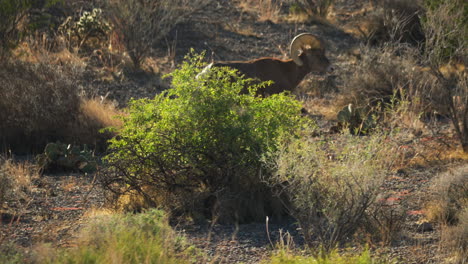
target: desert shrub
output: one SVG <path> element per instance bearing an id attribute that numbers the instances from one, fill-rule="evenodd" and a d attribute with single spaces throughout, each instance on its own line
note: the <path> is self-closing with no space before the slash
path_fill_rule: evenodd
<path id="1" fill-rule="evenodd" d="M 8 51 L 12 48 L 16 46 L 21 37 L 22 33 L 21 29 L 18 26 L 20 22 L 24 19 L 27 14 L 27 12 L 32 5 L 32 1 L 2 0 L 0 3 L 0 17 L 2 17 L 2 23 L 0 23 L 0 55 Z"/>
<path id="2" fill-rule="evenodd" d="M 82 99 L 79 94 L 81 93 L 78 83 L 84 69 L 72 65 L 58 66 L 44 63 L 30 64 L 18 61 L 2 61 L 0 68 L 0 123 L 0 144 L 3 149 L 10 149 L 16 152 L 38 151 L 42 152 L 47 142 L 55 142 L 59 140 L 67 143 L 86 144 L 95 147 L 102 151 L 106 148 L 106 141 L 114 135 L 110 133 L 99 133 L 100 129 L 110 126 L 120 126 L 120 121 L 112 118 L 120 112 L 111 104 L 105 101 L 101 102 L 95 99 Z"/>
<path id="3" fill-rule="evenodd" d="M 183 63 L 181 67 L 172 73 L 172 88 L 152 99 L 131 100 L 127 116 L 123 117 L 124 127 L 118 131 L 118 137 L 111 140 L 110 153 L 105 159 L 107 167 L 100 177 L 104 187 L 120 195 L 134 191 L 144 196 L 150 203 L 168 207 L 173 212 L 180 210 L 194 210 L 200 213 L 202 208 L 212 209 L 227 221 L 238 220 L 242 222 L 253 220 L 263 220 L 271 197 L 265 184 L 261 183 L 262 163 L 259 157 L 268 150 L 276 147 L 275 139 L 282 134 L 292 134 L 308 121 L 300 116 L 301 104 L 287 93 L 264 98 L 255 97 L 255 90 L 267 84 L 255 84 L 238 76 L 235 71 L 225 68 L 215 68 L 209 74 L 196 78 L 202 67 L 199 56 L 194 56 Z M 248 86 L 249 93 L 240 93 Z M 208 204 L 200 205 L 204 201 Z"/>
<path id="4" fill-rule="evenodd" d="M 366 41 L 373 45 L 380 45 L 387 42 L 400 43 L 407 43 L 418 47 L 423 44 L 425 38 L 421 23 L 420 17 L 424 12 L 423 8 L 419 5 L 417 1 L 401 0 L 379 0 L 374 2 L 374 9 L 370 15 L 373 27 L 370 31 Z"/>
<path id="5" fill-rule="evenodd" d="M 280 15 L 282 5 L 282 1 L 270 0 L 243 0 L 238 3 L 239 7 L 243 9 L 246 12 L 253 13 L 258 19 L 258 21 L 267 21 L 278 22 Z"/>
<path id="6" fill-rule="evenodd" d="M 362 56 L 358 67 L 356 67 L 356 72 L 351 75 L 345 77 L 347 87 L 346 91 L 349 92 L 354 101 L 348 102 L 360 106 L 374 106 L 380 103 L 389 102 L 391 98 L 398 89 L 405 89 L 409 88 L 408 82 L 410 81 L 412 76 L 409 75 L 414 64 L 412 60 L 407 61 L 403 58 L 395 56 L 393 51 L 383 48 L 375 48 L 364 46 L 360 48 Z"/>
<path id="7" fill-rule="evenodd" d="M 424 0 L 423 2 L 426 9 L 423 19 L 423 26 L 424 32 L 427 37 L 425 44 L 425 55 L 430 63 L 438 68 L 443 64 L 455 59 L 461 59 L 466 56 L 466 44 L 467 40 L 466 35 L 468 28 L 468 4 L 466 1 L 456 0 L 440 1 L 442 0 Z"/>
<path id="8" fill-rule="evenodd" d="M 10 186 L 11 184 L 9 176 L 6 171 L 6 170 L 2 164 L 0 167 L 0 182 L 4 183 L 0 185 L 0 204 L 3 208 L 3 204 L 6 200 L 8 196 L 8 191 L 10 190 Z"/>
<path id="9" fill-rule="evenodd" d="M 468 205 L 468 166 L 463 166 L 439 175 L 434 181 L 432 189 L 432 193 L 434 200 L 428 207 L 428 216 L 430 220 L 436 221 L 441 223 L 453 225 L 459 223 L 459 216 Z"/>
<path id="10" fill-rule="evenodd" d="M 13 243 L 7 242 L 3 242 L 5 243 L 0 243 L 0 261 L 1 263 L 12 264 L 18 264 L 25 263 L 25 259 L 26 259 L 24 252 L 23 252 Z"/>
<path id="11" fill-rule="evenodd" d="M 184 239 L 176 234 L 169 225 L 166 215 L 161 210 L 150 210 L 142 214 L 111 215 L 97 216 L 80 231 L 80 235 L 77 242 L 78 246 L 74 248 L 57 250 L 50 249 L 48 255 L 43 252 L 38 252 L 37 257 L 38 263 L 193 263 L 189 260 L 194 257 L 194 250 L 186 243 Z"/>
<path id="12" fill-rule="evenodd" d="M 102 100 L 95 98 L 88 99 L 83 97 L 80 101 L 79 111 L 76 122 L 73 123 L 69 133 L 68 134 L 69 138 L 80 144 L 87 144 L 93 147 L 96 151 L 101 152 L 105 151 L 108 145 L 107 141 L 115 135 L 115 133 L 108 131 L 102 131 L 103 128 L 110 127 L 120 128 L 122 126 L 122 122 L 117 116 L 125 114 L 112 103 L 106 100 Z"/>
<path id="13" fill-rule="evenodd" d="M 445 249 L 452 253 L 455 257 L 454 263 L 464 263 L 468 254 L 468 165 L 462 165 L 437 176 L 433 181 L 431 193 L 432 201 L 427 204 L 426 209 L 426 214 L 429 220 L 437 222 L 442 225 L 441 239 Z"/>
<path id="14" fill-rule="evenodd" d="M 48 0 L 44 1 L 24 0 L 0 0 L 0 16 L 2 19 L 2 23 L 0 23 L 0 57 L 8 54 L 11 49 L 15 47 L 26 34 L 30 30 L 38 27 L 40 20 L 45 17 L 41 15 L 31 16 L 30 10 L 34 9 L 38 10 L 45 7 L 49 7 L 57 4 L 61 0 Z"/>
<path id="15" fill-rule="evenodd" d="M 27 161 L 17 162 L 5 157 L 0 157 L 0 180 L 1 184 L 0 189 L 0 208 L 5 210 L 0 210 L 0 214 L 7 213 L 10 215 L 17 216 L 21 215 L 32 200 L 32 195 L 33 181 L 39 179 L 39 167 Z"/>
<path id="16" fill-rule="evenodd" d="M 400 240 L 401 236 L 401 231 L 403 230 L 403 226 L 407 218 L 407 212 L 402 204 L 389 204 L 386 198 L 381 198 L 371 205 L 367 211 L 363 231 L 365 232 L 366 238 L 371 240 L 374 243 L 378 242 L 383 245 L 390 245 L 394 242 Z"/>
<path id="17" fill-rule="evenodd" d="M 451 260 L 455 263 L 460 264 L 464 264 L 468 258 L 468 208 L 466 205 L 459 214 L 458 217 L 459 221 L 457 225 L 451 226 L 446 226 L 442 228 L 442 242 L 441 242 L 445 249 L 452 253 L 453 258 Z"/>
<path id="18" fill-rule="evenodd" d="M 430 99 L 425 91 L 434 85 L 435 79 L 430 73 L 421 70 L 415 66 L 418 56 L 418 52 L 411 48 L 399 45 L 379 48 L 374 48 L 367 46 L 363 46 L 361 51 L 362 55 L 361 60 L 352 75 L 345 76 L 346 89 L 344 92 L 346 95 L 340 104 L 345 105 L 351 103 L 354 109 L 363 109 L 365 114 L 360 119 L 365 120 L 373 115 L 377 117 L 381 125 L 383 121 L 391 123 L 394 116 L 388 115 L 388 111 L 401 116 L 407 116 L 411 115 L 417 118 L 424 113 L 431 113 L 435 108 Z M 382 120 L 383 116 L 388 120 Z"/>
<path id="19" fill-rule="evenodd" d="M 29 64 L 21 62 L 13 62 L 3 61 L 0 70 L 0 95 L 0 132 L 2 145 L 13 150 L 30 150 L 38 147 L 42 148 L 48 140 L 54 140 L 63 139 L 66 135 L 67 126 L 72 122 L 79 111 L 79 99 L 76 84 L 72 78 L 78 76 L 71 76 L 65 68 L 42 64 Z"/>
<path id="20" fill-rule="evenodd" d="M 136 68 L 139 68 L 143 59 L 150 54 L 152 48 L 170 32 L 177 24 L 187 20 L 190 14 L 195 10 L 202 7 L 208 0 L 196 0 L 194 1 L 186 0 L 115 0 L 110 2 L 106 9 L 109 13 L 110 18 L 113 23 L 114 27 Z"/>
<path id="21" fill-rule="evenodd" d="M 426 1 L 427 7 L 423 26 L 426 37 L 424 54 L 422 56 L 422 61 L 429 66 L 437 81 L 434 85 L 423 91 L 438 108 L 442 113 L 447 113 L 452 121 L 461 144 L 464 151 L 468 153 L 468 85 L 465 68 L 468 63 L 468 24 L 468 4 L 464 1 L 453 0 L 447 1 L 437 1 Z M 441 69 L 448 63 L 449 65 L 458 64 L 462 65 L 464 70 L 450 74 L 444 74 Z"/>
<path id="22" fill-rule="evenodd" d="M 305 12 L 309 15 L 313 15 L 325 18 L 328 14 L 331 8 L 335 2 L 335 0 L 292 0 L 288 1 L 291 2 L 292 6 L 291 5 L 290 11 L 296 12 L 300 10 L 301 11 Z"/>
<path id="23" fill-rule="evenodd" d="M 391 142 L 385 135 L 377 134 L 367 137 L 355 137 L 348 134 L 344 134 L 334 139 L 315 138 L 308 136 L 291 140 L 287 140 L 280 145 L 279 150 L 268 157 L 272 169 L 274 173 L 270 182 L 285 198 L 285 203 L 291 215 L 297 220 L 306 242 L 312 247 L 317 241 L 327 249 L 333 248 L 337 243 L 344 242 L 353 236 L 356 231 L 364 222 L 368 208 L 375 203 L 375 199 L 394 159 L 389 153 L 394 153 Z"/>

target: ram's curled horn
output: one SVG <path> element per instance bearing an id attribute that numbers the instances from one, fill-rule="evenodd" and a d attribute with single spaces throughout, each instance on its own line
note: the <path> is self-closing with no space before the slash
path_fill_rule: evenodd
<path id="1" fill-rule="evenodd" d="M 302 66 L 303 63 L 299 57 L 302 51 L 303 52 L 305 48 L 310 49 L 324 49 L 324 45 L 323 43 L 319 38 L 312 34 L 308 33 L 304 33 L 297 35 L 292 41 L 290 45 L 290 55 L 293 60 L 297 65 Z"/>

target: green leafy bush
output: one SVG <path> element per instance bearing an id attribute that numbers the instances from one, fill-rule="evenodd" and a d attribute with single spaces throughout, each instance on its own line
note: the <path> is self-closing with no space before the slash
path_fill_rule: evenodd
<path id="1" fill-rule="evenodd" d="M 291 140 L 285 140 L 277 152 L 271 154 L 268 158 L 275 173 L 271 180 L 271 185 L 277 187 L 288 203 L 288 211 L 298 222 L 306 242 L 313 247 L 317 241 L 327 249 L 335 247 L 337 243 L 344 242 L 351 238 L 362 224 L 366 215 L 366 211 L 373 203 L 394 159 L 390 153 L 395 153 L 391 148 L 389 140 L 383 135 L 376 133 L 375 135 L 364 137 L 356 137 L 346 134 L 342 135 L 337 138 L 323 139 L 308 136 Z"/>
<path id="2" fill-rule="evenodd" d="M 266 186 L 262 182 L 262 163 L 259 157 L 267 151 L 276 149 L 276 139 L 283 134 L 294 134 L 301 127 L 308 123 L 300 114 L 302 105 L 289 94 L 280 94 L 265 98 L 255 97 L 255 91 L 267 83 L 256 84 L 239 76 L 234 70 L 226 68 L 215 68 L 208 74 L 195 78 L 202 69 L 201 56 L 188 57 L 181 67 L 172 73 L 172 88 L 152 99 L 134 100 L 130 102 L 129 115 L 122 117 L 124 124 L 117 138 L 111 140 L 111 152 L 105 159 L 109 165 L 100 177 L 105 187 L 118 194 L 135 191 L 143 195 L 148 202 L 169 207 L 173 210 L 177 208 L 186 210 L 191 207 L 203 208 L 217 211 L 216 215 L 224 215 L 226 220 L 235 218 L 240 221 L 258 220 L 264 217 L 271 197 Z M 249 93 L 241 93 L 247 86 Z M 167 202 L 161 201 L 162 196 L 167 197 Z M 205 201 L 206 205 L 200 205 L 200 201 Z"/>

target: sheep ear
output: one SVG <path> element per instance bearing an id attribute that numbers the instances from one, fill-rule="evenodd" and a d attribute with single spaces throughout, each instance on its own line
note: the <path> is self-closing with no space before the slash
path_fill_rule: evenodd
<path id="1" fill-rule="evenodd" d="M 304 52 L 305 51 L 301 48 L 297 50 L 295 54 L 294 59 L 293 59 L 295 63 L 299 66 L 302 66 L 303 64 L 302 59 L 301 61 L 300 57 Z"/>

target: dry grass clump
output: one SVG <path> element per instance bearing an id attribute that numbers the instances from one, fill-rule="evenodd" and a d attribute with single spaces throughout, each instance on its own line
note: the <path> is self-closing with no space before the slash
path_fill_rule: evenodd
<path id="1" fill-rule="evenodd" d="M 6 208 L 8 213 L 14 215 L 20 215 L 27 208 L 25 208 L 32 200 L 31 191 L 32 193 L 33 180 L 38 179 L 40 175 L 40 171 L 39 167 L 27 161 L 21 162 L 15 162 L 10 159 L 4 157 L 0 157 L 0 215 L 2 212 L 1 208 Z"/>
<path id="2" fill-rule="evenodd" d="M 122 125 L 122 121 L 115 117 L 124 114 L 119 110 L 117 109 L 115 105 L 108 101 L 101 99 L 93 98 L 91 99 L 83 99 L 80 105 L 80 113 L 85 116 L 83 122 L 95 122 L 100 124 L 99 127 L 119 127 Z"/>
<path id="3" fill-rule="evenodd" d="M 366 214 L 365 224 L 362 229 L 365 233 L 367 242 L 378 243 L 381 245 L 390 245 L 394 242 L 400 240 L 402 229 L 407 217 L 407 212 L 403 206 L 389 203 L 389 202 L 383 193 L 372 206 L 368 210 Z"/>
<path id="4" fill-rule="evenodd" d="M 424 11 L 417 1 L 397 0 L 379 0 L 374 2 L 374 9 L 369 16 L 372 26 L 368 33 L 366 40 L 371 44 L 382 44 L 386 42 L 406 43 L 417 46 L 422 44 L 425 40 L 425 36 L 421 25 L 420 16 Z"/>
<path id="5" fill-rule="evenodd" d="M 149 55 L 151 51 L 177 24 L 187 20 L 194 11 L 204 6 L 209 0 L 117 0 L 112 0 L 107 3 L 106 10 L 109 14 L 109 17 L 115 30 L 120 37 L 121 42 L 127 51 L 136 69 L 140 68 L 142 60 Z"/>
<path id="6" fill-rule="evenodd" d="M 465 1 L 457 0 L 437 1 L 439 0 L 426 1 L 427 10 L 423 26 L 426 37 L 425 48 L 422 57 L 422 61 L 428 65 L 431 71 L 437 77 L 437 84 L 425 91 L 434 104 L 449 116 L 465 153 L 468 153 L 468 86 L 466 66 L 468 63 L 468 30 L 467 17 L 468 3 Z M 448 68 L 456 69 L 454 72 Z M 449 67 L 445 67 L 448 63 Z"/>
<path id="7" fill-rule="evenodd" d="M 413 129 L 419 130 L 423 127 L 420 119 L 421 115 L 434 113 L 435 107 L 428 96 L 427 90 L 434 85 L 436 81 L 435 77 L 428 72 L 420 69 L 416 66 L 417 59 L 416 50 L 400 45 L 377 48 L 366 46 L 361 47 L 360 60 L 356 65 L 355 70 L 352 74 L 345 76 L 345 96 L 343 96 L 338 104 L 343 105 L 353 104 L 354 108 L 359 108 L 363 109 L 368 113 L 375 116 L 380 123 L 389 126 L 404 126 Z"/>
<path id="8" fill-rule="evenodd" d="M 65 137 L 67 125 L 73 122 L 79 110 L 79 103 L 78 90 L 73 75 L 66 74 L 64 68 L 43 64 L 31 64 L 20 62 L 2 61 L 0 68 L 0 108 L 0 132 L 2 145 L 13 150 L 30 150 L 45 144 L 49 140 L 57 140 Z"/>
<path id="9" fill-rule="evenodd" d="M 345 77 L 346 93 L 349 93 L 350 103 L 361 106 L 374 106 L 379 103 L 388 103 L 392 97 L 397 93 L 401 96 L 406 95 L 413 98 L 420 97 L 418 86 L 426 84 L 418 82 L 425 78 L 424 72 L 415 70 L 416 60 L 414 56 L 414 50 L 400 46 L 392 47 L 374 48 L 367 46 L 361 46 L 360 59 L 355 68 L 353 74 Z"/>
<path id="10" fill-rule="evenodd" d="M 274 172 L 272 177 L 271 184 L 280 191 L 290 214 L 297 220 L 306 241 L 312 247 L 317 241 L 327 249 L 331 249 L 338 243 L 344 242 L 354 235 L 363 223 L 368 209 L 373 205 L 385 177 L 388 173 L 395 159 L 390 153 L 395 153 L 388 139 L 383 135 L 376 134 L 372 136 L 359 138 L 348 135 L 342 135 L 332 140 L 319 139 L 308 136 L 286 142 L 280 146 L 279 151 L 273 154 L 271 168 Z"/>
<path id="11" fill-rule="evenodd" d="M 465 264 L 468 258 L 468 208 L 466 205 L 458 215 L 459 224 L 452 226 L 444 226 L 442 229 L 441 239 L 441 243 L 442 247 L 447 248 L 449 252 L 452 252 L 452 256 L 450 259 L 451 263 Z"/>
<path id="12" fill-rule="evenodd" d="M 453 263 L 464 263 L 468 255 L 468 165 L 463 165 L 441 174 L 433 181 L 432 194 L 432 201 L 426 207 L 426 214 L 429 220 L 437 222 L 442 226 L 441 237 L 443 247 L 454 254 Z"/>
<path id="13" fill-rule="evenodd" d="M 281 1 L 269 0 L 240 0 L 238 6 L 245 12 L 251 13 L 255 15 L 260 22 L 269 21 L 276 23 L 280 22 L 281 18 L 280 14 L 282 5 Z"/>
<path id="14" fill-rule="evenodd" d="M 335 0 L 288 0 L 291 4 L 290 9 L 290 13 L 306 13 L 309 17 L 313 16 L 317 16 L 325 19 L 330 12 L 335 2 Z"/>
<path id="15" fill-rule="evenodd" d="M 43 63 L 29 63 L 18 61 L 4 61 L 0 67 L 0 111 L 0 143 L 3 149 L 10 149 L 15 152 L 42 151 L 44 146 L 49 142 L 61 141 L 68 143 L 97 145 L 103 149 L 106 140 L 113 136 L 109 133 L 99 134 L 100 129 L 111 126 L 118 128 L 121 124 L 119 120 L 112 117 L 122 113 L 115 106 L 110 103 L 96 99 L 82 99 L 79 94 L 78 81 L 82 73 L 82 68 L 70 66 L 59 66 Z"/>
<path id="16" fill-rule="evenodd" d="M 452 225 L 459 223 L 459 216 L 462 211 L 467 208 L 468 204 L 468 166 L 461 166 L 438 176 L 434 181 L 434 184 L 432 188 L 435 201 L 429 204 L 427 214 L 430 220 Z"/>
<path id="17" fill-rule="evenodd" d="M 183 237 L 177 235 L 168 224 L 168 218 L 162 211 L 156 210 L 150 210 L 146 212 L 138 214 L 119 214 L 95 216 L 91 220 L 80 232 L 74 248 L 56 250 L 46 246 L 39 247 L 36 251 L 34 263 L 163 263 L 167 264 L 172 263 L 194 263 L 198 253 L 187 243 Z"/>
<path id="18" fill-rule="evenodd" d="M 101 129 L 109 127 L 118 128 L 122 127 L 122 120 L 116 117 L 124 114 L 121 110 L 117 109 L 113 103 L 106 100 L 97 98 L 87 99 L 84 98 L 80 100 L 79 112 L 76 121 L 71 128 L 69 138 L 82 144 L 89 144 L 96 147 L 99 150 L 104 150 L 106 145 L 107 140 L 114 136 L 114 133 L 109 131 L 101 131 Z"/>

